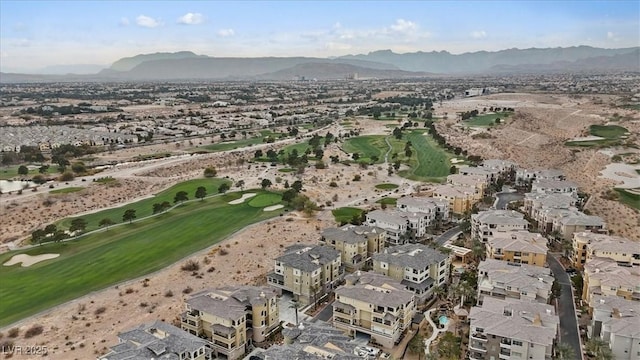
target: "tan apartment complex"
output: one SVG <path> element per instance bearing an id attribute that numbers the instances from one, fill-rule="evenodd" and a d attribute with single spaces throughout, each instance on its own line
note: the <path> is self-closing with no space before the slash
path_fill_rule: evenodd
<path id="1" fill-rule="evenodd" d="M 345 277 L 346 284 L 335 290 L 336 298 L 333 304 L 333 325 L 337 328 L 342 330 L 355 337 L 357 333 L 363 333 L 371 336 L 372 340 L 386 348 L 389 349 L 399 342 L 401 335 L 410 325 L 415 312 L 414 293 L 408 290 L 398 281 L 383 275 L 367 272 L 369 273 L 355 273 Z"/>
<path id="2" fill-rule="evenodd" d="M 450 213 L 460 216 L 471 210 L 473 206 L 482 199 L 483 193 L 479 192 L 477 188 L 473 186 L 466 186 L 447 184 L 440 185 L 437 185 L 431 188 L 426 191 L 427 195 L 437 198 L 443 199 L 449 202 Z"/>
<path id="3" fill-rule="evenodd" d="M 613 296 L 621 297 L 630 300 L 640 300 L 640 266 L 621 266 L 614 260 L 607 258 L 594 258 L 587 261 L 584 265 L 582 299 L 588 303 L 592 303 L 592 296 L 596 295 Z"/>
<path id="4" fill-rule="evenodd" d="M 240 287 L 228 287 L 204 291 L 193 295 L 185 302 L 186 310 L 181 317 L 181 328 L 194 335 L 207 338 L 212 344 L 213 353 L 217 356 L 222 355 L 229 359 L 240 359 L 245 353 L 248 342 L 263 342 L 279 325 L 278 291 L 270 287 L 262 287 L 242 286 Z"/>
<path id="5" fill-rule="evenodd" d="M 321 233 L 321 242 L 334 248 L 340 252 L 341 256 L 341 261 L 347 271 L 353 271 L 359 269 L 370 260 L 373 254 L 383 251 L 386 240 L 386 231 L 378 227 L 364 226 L 346 225 L 339 228 L 330 228 L 324 229 Z"/>
<path id="6" fill-rule="evenodd" d="M 582 270 L 586 261 L 598 257 L 609 258 L 622 265 L 640 266 L 640 243 L 621 237 L 595 233 L 591 232 L 578 232 L 573 234 L 572 246 L 573 248 L 571 258 L 574 268 Z"/>
<path id="7" fill-rule="evenodd" d="M 497 232 L 489 236 L 486 242 L 486 258 L 518 263 L 540 266 L 545 266 L 548 249 L 547 244 L 547 238 L 537 233 L 532 233 L 522 229 L 521 231 Z"/>
<path id="8" fill-rule="evenodd" d="M 487 243 L 486 242 L 490 237 L 500 232 L 508 232 L 528 229 L 528 221 L 524 219 L 524 215 L 518 212 L 509 210 L 485 210 L 471 216 L 471 234 L 473 239 Z"/>
<path id="9" fill-rule="evenodd" d="M 327 245 L 311 245 L 297 244 L 288 247 L 283 255 L 275 259 L 275 270 L 267 275 L 268 284 L 291 293 L 299 303 L 305 305 L 318 300 L 333 289 L 337 283 L 341 281 L 344 275 L 344 268 L 341 263 L 341 252 Z"/>
<path id="10" fill-rule="evenodd" d="M 500 299 L 509 298 L 520 299 L 545 303 L 549 303 L 551 296 L 551 292 L 554 279 L 549 268 L 524 264 L 509 263 L 504 261 L 488 259 L 481 262 L 478 266 L 478 304 L 481 305 L 485 297 L 492 297 Z"/>

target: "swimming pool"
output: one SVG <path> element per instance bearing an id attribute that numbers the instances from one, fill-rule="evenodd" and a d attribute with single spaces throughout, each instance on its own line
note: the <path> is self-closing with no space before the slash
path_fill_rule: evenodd
<path id="1" fill-rule="evenodd" d="M 439 317 L 439 325 L 444 326 L 448 323 L 449 320 L 448 319 L 445 315 L 443 315 Z"/>

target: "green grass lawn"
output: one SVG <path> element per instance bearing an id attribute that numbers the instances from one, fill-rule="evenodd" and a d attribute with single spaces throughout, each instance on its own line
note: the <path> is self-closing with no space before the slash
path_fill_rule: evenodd
<path id="1" fill-rule="evenodd" d="M 136 209 L 136 218 L 140 218 L 152 215 L 153 211 L 153 204 L 167 201 L 174 205 L 173 199 L 176 193 L 180 191 L 186 191 L 188 195 L 189 199 L 195 199 L 195 191 L 200 186 L 205 186 L 208 195 L 218 194 L 218 187 L 225 182 L 232 186 L 231 181 L 224 179 L 210 178 L 208 179 L 196 179 L 180 183 L 150 198 L 144 199 L 134 203 L 85 215 L 80 217 L 87 221 L 87 231 L 94 230 L 99 228 L 98 223 L 105 218 L 110 218 L 114 223 L 122 223 L 122 217 L 126 209 Z M 64 219 L 57 223 L 58 227 L 68 228 L 75 217 Z"/>
<path id="2" fill-rule="evenodd" d="M 343 150 L 351 154 L 358 153 L 360 157 L 359 156 L 358 162 L 364 162 L 371 163 L 373 156 L 377 157 L 377 161 L 374 163 L 382 163 L 384 160 L 384 156 L 388 148 L 388 147 L 384 139 L 385 135 L 370 135 L 366 136 L 361 136 L 350 138 L 344 142 L 342 146 Z"/>
<path id="3" fill-rule="evenodd" d="M 395 206 L 397 202 L 397 198 L 389 197 L 384 197 L 380 199 L 375 202 L 378 203 L 387 205 L 391 205 Z"/>
<path id="4" fill-rule="evenodd" d="M 54 190 L 49 191 L 50 194 L 63 194 L 76 192 L 80 191 L 84 189 L 83 187 L 69 187 L 65 188 Z"/>
<path id="5" fill-rule="evenodd" d="M 261 130 L 260 135 L 253 137 L 249 137 L 244 140 L 240 134 L 236 135 L 236 139 L 231 140 L 203 146 L 195 148 L 193 150 L 206 150 L 210 152 L 215 152 L 231 150 L 235 149 L 263 143 L 265 138 L 270 136 L 274 136 L 279 139 L 282 134 L 280 133 L 274 133 L 269 130 Z"/>
<path id="6" fill-rule="evenodd" d="M 405 141 L 411 141 L 413 153 L 411 158 L 407 160 L 412 169 L 400 171 L 401 176 L 414 180 L 433 182 L 441 182 L 446 176 L 450 174 L 450 161 L 455 155 L 448 153 L 442 148 L 428 135 L 424 135 L 424 129 L 403 134 L 403 139 L 399 141 L 394 138 L 392 144 L 394 149 L 393 152 L 397 152 L 401 160 L 406 161 L 404 150 Z"/>
<path id="7" fill-rule="evenodd" d="M 615 188 L 614 190 L 618 193 L 619 197 L 618 200 L 623 203 L 629 206 L 638 210 L 640 210 L 640 195 L 629 192 L 627 190 L 619 188 Z"/>
<path id="8" fill-rule="evenodd" d="M 248 205 L 254 207 L 263 208 L 269 206 L 275 205 L 276 204 L 280 204 L 282 200 L 282 196 L 280 194 L 272 193 L 266 193 L 260 194 L 255 196 L 249 200 Z"/>
<path id="9" fill-rule="evenodd" d="M 39 263 L 27 268 L 16 265 L 10 267 L 0 266 L 0 292 L 2 299 L 0 310 L 0 326 L 4 326 L 35 313 L 103 288 L 159 270 L 197 251 L 217 243 L 234 232 L 250 224 L 279 215 L 282 211 L 264 212 L 262 208 L 253 207 L 248 204 L 228 205 L 227 200 L 233 197 L 233 193 L 225 195 L 187 203 L 162 215 L 125 225 L 111 228 L 69 242 L 42 245 L 28 250 L 1 254 L 0 263 L 4 263 L 19 252 L 33 255 L 58 252 L 61 257 Z M 259 190 L 250 190 L 260 195 L 269 193 Z"/>
<path id="10" fill-rule="evenodd" d="M 502 121 L 509 116 L 512 112 L 497 112 L 499 113 L 479 115 L 473 118 L 464 122 L 467 126 L 471 126 L 486 127 L 495 125 L 495 120 L 499 117 Z"/>
<path id="11" fill-rule="evenodd" d="M 390 190 L 398 188 L 398 186 L 397 184 L 389 183 L 382 183 L 375 185 L 376 190 L 377 189 L 386 190 Z"/>
<path id="12" fill-rule="evenodd" d="M 343 207 L 336 209 L 332 210 L 332 213 L 337 223 L 347 223 L 352 220 L 355 215 L 359 216 L 363 213 L 362 209 L 350 207 Z"/>
<path id="13" fill-rule="evenodd" d="M 0 167 L 0 180 L 6 180 L 16 178 L 31 178 L 35 175 L 39 174 L 39 170 L 38 168 L 42 165 L 33 165 L 37 168 L 30 169 L 27 175 L 19 175 L 18 172 L 19 165 L 15 166 L 4 166 Z M 48 170 L 47 170 L 46 174 L 42 174 L 46 177 L 49 177 L 46 175 L 58 174 L 57 170 L 58 166 L 57 165 L 53 166 L 49 166 Z"/>
<path id="14" fill-rule="evenodd" d="M 594 136 L 598 136 L 603 137 L 609 139 L 619 139 L 623 135 L 629 131 L 625 128 L 620 126 L 614 125 L 590 125 L 590 134 Z"/>

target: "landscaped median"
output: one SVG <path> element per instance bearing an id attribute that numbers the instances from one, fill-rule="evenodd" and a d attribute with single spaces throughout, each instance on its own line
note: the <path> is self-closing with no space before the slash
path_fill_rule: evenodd
<path id="1" fill-rule="evenodd" d="M 240 193 L 233 193 L 187 202 L 165 213 L 135 222 L 109 228 L 67 242 L 46 244 L 25 250 L 0 254 L 0 264 L 4 264 L 17 254 L 39 255 L 44 254 L 60 254 L 59 257 L 33 264 L 29 267 L 14 266 L 0 266 L 0 326 L 4 326 L 41 311 L 100 289 L 159 270 L 195 252 L 215 244 L 247 225 L 279 215 L 284 210 L 264 211 L 260 205 L 275 204 L 281 195 L 254 188 L 245 192 L 256 194 L 254 204 L 248 201 L 230 206 L 229 201 L 240 198 Z M 94 214 L 98 220 L 107 216 L 102 212 Z M 149 202 L 146 207 L 159 199 Z"/>

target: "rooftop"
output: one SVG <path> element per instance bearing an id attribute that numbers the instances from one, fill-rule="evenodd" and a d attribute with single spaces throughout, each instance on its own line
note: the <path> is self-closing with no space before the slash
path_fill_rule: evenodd
<path id="1" fill-rule="evenodd" d="M 278 291 L 271 287 L 262 287 L 248 286 L 232 287 L 230 286 L 221 288 L 202 291 L 191 296 L 186 302 L 191 309 L 200 311 L 223 319 L 236 320 L 244 316 L 246 311 L 247 306 L 265 304 L 271 298 L 277 297 Z"/>
<path id="2" fill-rule="evenodd" d="M 425 269 L 432 264 L 437 264 L 449 257 L 446 254 L 427 246 L 420 244 L 405 244 L 386 248 L 383 253 L 374 254 L 373 257 L 374 262 L 383 262 L 404 267 L 409 267 L 415 269 Z"/>
<path id="3" fill-rule="evenodd" d="M 299 244 L 290 246 L 286 249 L 285 254 L 278 257 L 275 260 L 282 263 L 285 266 L 291 267 L 306 272 L 312 272 L 317 269 L 340 258 L 340 252 L 329 246 L 319 245 L 308 245 Z"/>

